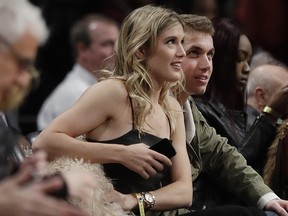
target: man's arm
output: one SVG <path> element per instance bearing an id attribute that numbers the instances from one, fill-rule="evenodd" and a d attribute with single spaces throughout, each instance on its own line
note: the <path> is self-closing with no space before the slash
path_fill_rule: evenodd
<path id="1" fill-rule="evenodd" d="M 27 181 L 29 182 L 31 178 L 32 170 L 27 168 L 23 169 L 15 175 L 7 178 L 0 182 L 0 190 L 1 194 L 0 201 L 0 215 L 13 216 L 35 215 L 44 216 L 52 216 L 77 215 L 82 216 L 86 215 L 84 212 L 57 199 L 47 195 L 47 193 L 57 190 L 62 187 L 63 182 L 60 178 L 56 177 L 50 179 L 46 181 L 36 182 L 31 183 L 27 185 Z"/>
<path id="2" fill-rule="evenodd" d="M 196 134 L 190 145 L 188 146 L 188 150 L 191 162 L 196 169 L 200 167 L 199 172 L 203 171 L 209 174 L 216 181 L 225 186 L 229 191 L 234 193 L 244 200 L 246 202 L 256 206 L 260 198 L 272 191 L 263 181 L 261 177 L 252 167 L 248 166 L 244 157 L 239 153 L 235 147 L 233 147 L 227 143 L 227 139 L 217 135 L 215 130 L 211 127 L 208 124 L 195 105 L 193 100 L 191 106 L 196 129 Z M 273 198 L 277 197 L 273 192 Z M 197 174 L 194 173 L 194 179 Z M 261 208 L 265 206 L 257 206 Z M 202 168 L 198 165 L 202 165 Z M 270 200 L 272 197 L 269 197 Z"/>

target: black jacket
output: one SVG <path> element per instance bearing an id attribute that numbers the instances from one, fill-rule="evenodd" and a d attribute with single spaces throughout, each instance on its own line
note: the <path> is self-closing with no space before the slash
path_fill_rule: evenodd
<path id="1" fill-rule="evenodd" d="M 228 110 L 220 103 L 216 100 L 210 100 L 208 101 L 197 97 L 196 102 L 197 106 L 210 125 L 215 128 L 217 133 L 224 137 L 228 138 L 228 143 L 236 147 L 243 155 L 246 159 L 249 166 L 250 165 L 257 171 L 262 174 L 263 167 L 265 162 L 266 154 L 269 147 L 276 135 L 276 128 L 267 120 L 263 114 L 259 114 L 257 117 L 257 112 L 249 110 L 249 112 L 239 111 L 234 111 Z M 254 120 L 253 124 L 249 123 Z M 246 125 L 248 121 L 249 125 Z"/>
<path id="2" fill-rule="evenodd" d="M 17 171 L 21 162 L 27 157 L 32 156 L 26 152 L 28 148 L 31 149 L 28 145 L 30 145 L 20 133 L 14 129 L 8 127 L 0 116 L 0 181 L 6 177 L 11 175 Z M 66 184 L 64 180 L 60 174 L 54 174 L 61 178 L 64 184 L 60 189 L 52 192 L 46 193 L 52 196 L 64 199 L 67 198 L 68 193 L 68 189 Z M 43 180 L 53 177 L 54 175 L 48 176 Z"/>
<path id="3" fill-rule="evenodd" d="M 0 120 L 0 180 L 1 180 L 5 177 L 11 174 L 17 169 L 17 165 L 23 158 L 22 154 L 21 153 L 17 147 L 17 140 L 15 135 L 13 131 L 8 128 L 2 119 L 1 117 Z"/>

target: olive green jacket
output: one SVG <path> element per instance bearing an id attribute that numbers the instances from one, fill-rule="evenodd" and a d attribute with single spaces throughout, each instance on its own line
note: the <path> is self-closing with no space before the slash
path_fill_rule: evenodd
<path id="1" fill-rule="evenodd" d="M 216 134 L 215 128 L 210 127 L 196 106 L 194 101 L 191 97 L 190 103 L 195 125 L 195 135 L 190 144 L 187 144 L 187 149 L 191 165 L 192 178 L 194 182 L 201 172 L 204 172 L 215 178 L 211 180 L 220 182 L 228 190 L 234 193 L 250 205 L 257 206 L 257 203 L 262 196 L 272 191 L 263 181 L 262 177 L 251 167 L 247 165 L 245 158 L 240 154 L 236 148 L 227 143 L 227 139 Z M 145 214 L 148 216 L 171 216 L 180 215 L 188 211 L 187 209 L 178 209 L 178 210 L 163 212 L 157 212 L 149 211 Z M 185 118 L 185 111 L 184 116 Z"/>
<path id="2" fill-rule="evenodd" d="M 263 181 L 261 176 L 253 169 L 247 165 L 245 158 L 238 152 L 236 148 L 227 143 L 227 139 L 216 134 L 215 128 L 210 127 L 196 106 L 192 98 L 191 97 L 190 103 L 194 120 L 196 133 L 191 143 L 187 145 L 188 154 L 190 159 L 193 182 L 197 177 L 203 171 L 213 178 L 212 180 L 217 181 L 227 188 L 231 192 L 235 193 L 240 198 L 244 200 L 247 204 L 257 206 L 257 201 L 264 195 L 272 191 Z"/>

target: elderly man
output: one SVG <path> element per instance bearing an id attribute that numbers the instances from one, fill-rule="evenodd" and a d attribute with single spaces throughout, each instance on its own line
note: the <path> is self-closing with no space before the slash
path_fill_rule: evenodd
<path id="1" fill-rule="evenodd" d="M 247 109 L 248 119 L 247 124 L 250 129 L 253 123 L 257 117 L 263 110 L 268 109 L 267 106 L 272 97 L 276 97 L 275 92 L 279 92 L 281 99 L 282 97 L 281 103 L 287 104 L 287 102 L 281 93 L 287 85 L 288 79 L 288 72 L 287 68 L 281 66 L 264 64 L 255 68 L 255 69 L 250 72 L 249 77 L 246 88 L 247 96 L 247 105 L 248 103 Z M 275 121 L 277 121 L 279 117 L 284 117 L 286 112 L 286 116 L 288 113 L 288 104 L 286 111 L 284 105 L 284 110 L 280 110 L 277 112 L 271 113 L 271 118 L 275 118 Z M 284 116 L 280 115 L 284 113 Z"/>
<path id="2" fill-rule="evenodd" d="M 17 148 L 17 141 L 15 136 L 8 127 L 6 119 L 2 112 L 14 108 L 20 103 L 27 92 L 31 84 L 31 79 L 36 73 L 33 68 L 33 64 L 36 54 L 38 46 L 44 41 L 47 35 L 46 27 L 38 9 L 25 0 L 1 0 L 0 3 L 0 107 L 1 114 L 0 119 L 0 214 L 4 216 L 36 215 L 43 216 L 86 215 L 82 211 L 63 202 L 58 199 L 50 195 L 62 189 L 63 194 L 67 194 L 67 186 L 69 195 L 77 194 L 78 198 L 85 198 L 85 192 L 95 186 L 94 179 L 90 175 L 83 173 L 86 183 L 80 179 L 72 175 L 76 173 L 65 172 L 60 175 L 43 180 L 43 173 L 46 161 L 44 152 L 35 153 L 35 156 L 25 160 L 20 166 L 12 166 L 17 161 L 13 158 L 13 154 Z M 77 190 L 75 186 L 80 184 L 84 191 Z"/>

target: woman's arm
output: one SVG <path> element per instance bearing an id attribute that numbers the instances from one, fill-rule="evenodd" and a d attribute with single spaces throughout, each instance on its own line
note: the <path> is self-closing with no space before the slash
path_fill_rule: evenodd
<path id="1" fill-rule="evenodd" d="M 40 133 L 33 145 L 33 149 L 43 149 L 47 152 L 50 160 L 59 157 L 64 156 L 82 158 L 93 163 L 119 163 L 147 178 L 154 173 L 157 173 L 155 167 L 161 170 L 163 167 L 162 163 L 167 165 L 171 165 L 171 161 L 165 156 L 153 151 L 149 150 L 146 145 L 142 144 L 130 146 L 126 146 L 117 144 L 108 144 L 92 142 L 88 142 L 74 138 L 84 134 L 92 134 L 94 139 L 102 140 L 114 138 L 124 134 L 132 128 L 130 104 L 129 105 L 127 92 L 120 80 L 113 80 L 107 80 L 96 84 L 87 90 L 80 98 L 75 105 L 55 119 L 49 126 Z"/>
<path id="2" fill-rule="evenodd" d="M 33 149 L 45 149 L 48 153 L 49 159 L 53 159 L 60 156 L 67 156 L 84 158 L 93 162 L 112 162 L 108 157 L 102 158 L 104 156 L 102 152 L 109 150 L 110 146 L 107 145 L 95 144 L 91 142 L 86 142 L 74 138 L 94 130 L 105 123 L 108 118 L 112 118 L 113 114 L 113 110 L 111 109 L 116 102 L 114 96 L 122 96 L 121 93 L 117 93 L 111 86 L 111 82 L 102 81 L 89 88 L 72 107 L 60 115 L 45 129 L 41 132 L 33 144 Z M 111 157 L 113 156 L 114 146 L 111 149 Z M 122 146 L 116 146 L 120 148 Z"/>
<path id="3" fill-rule="evenodd" d="M 172 134 L 173 145 L 177 153 L 172 159 L 171 176 L 172 183 L 152 193 L 156 198 L 155 210 L 166 210 L 189 206 L 192 204 L 193 192 L 192 188 L 191 169 L 186 147 L 186 139 L 184 121 L 183 112 L 180 106 L 176 100 L 171 98 L 172 102 L 171 105 L 171 109 L 174 110 L 175 130 Z"/>
<path id="4" fill-rule="evenodd" d="M 175 130 L 172 135 L 173 145 L 177 153 L 172 159 L 171 176 L 172 183 L 158 190 L 149 192 L 154 195 L 155 199 L 155 204 L 153 209 L 158 211 L 163 210 L 168 210 L 175 209 L 183 207 L 187 207 L 192 204 L 193 192 L 192 188 L 191 169 L 186 148 L 184 122 L 182 109 L 176 100 L 173 100 L 171 107 L 174 111 L 175 126 Z M 125 210 L 130 210 L 137 206 L 137 201 L 135 195 L 131 194 L 124 195 L 120 194 L 121 199 L 120 203 Z"/>

